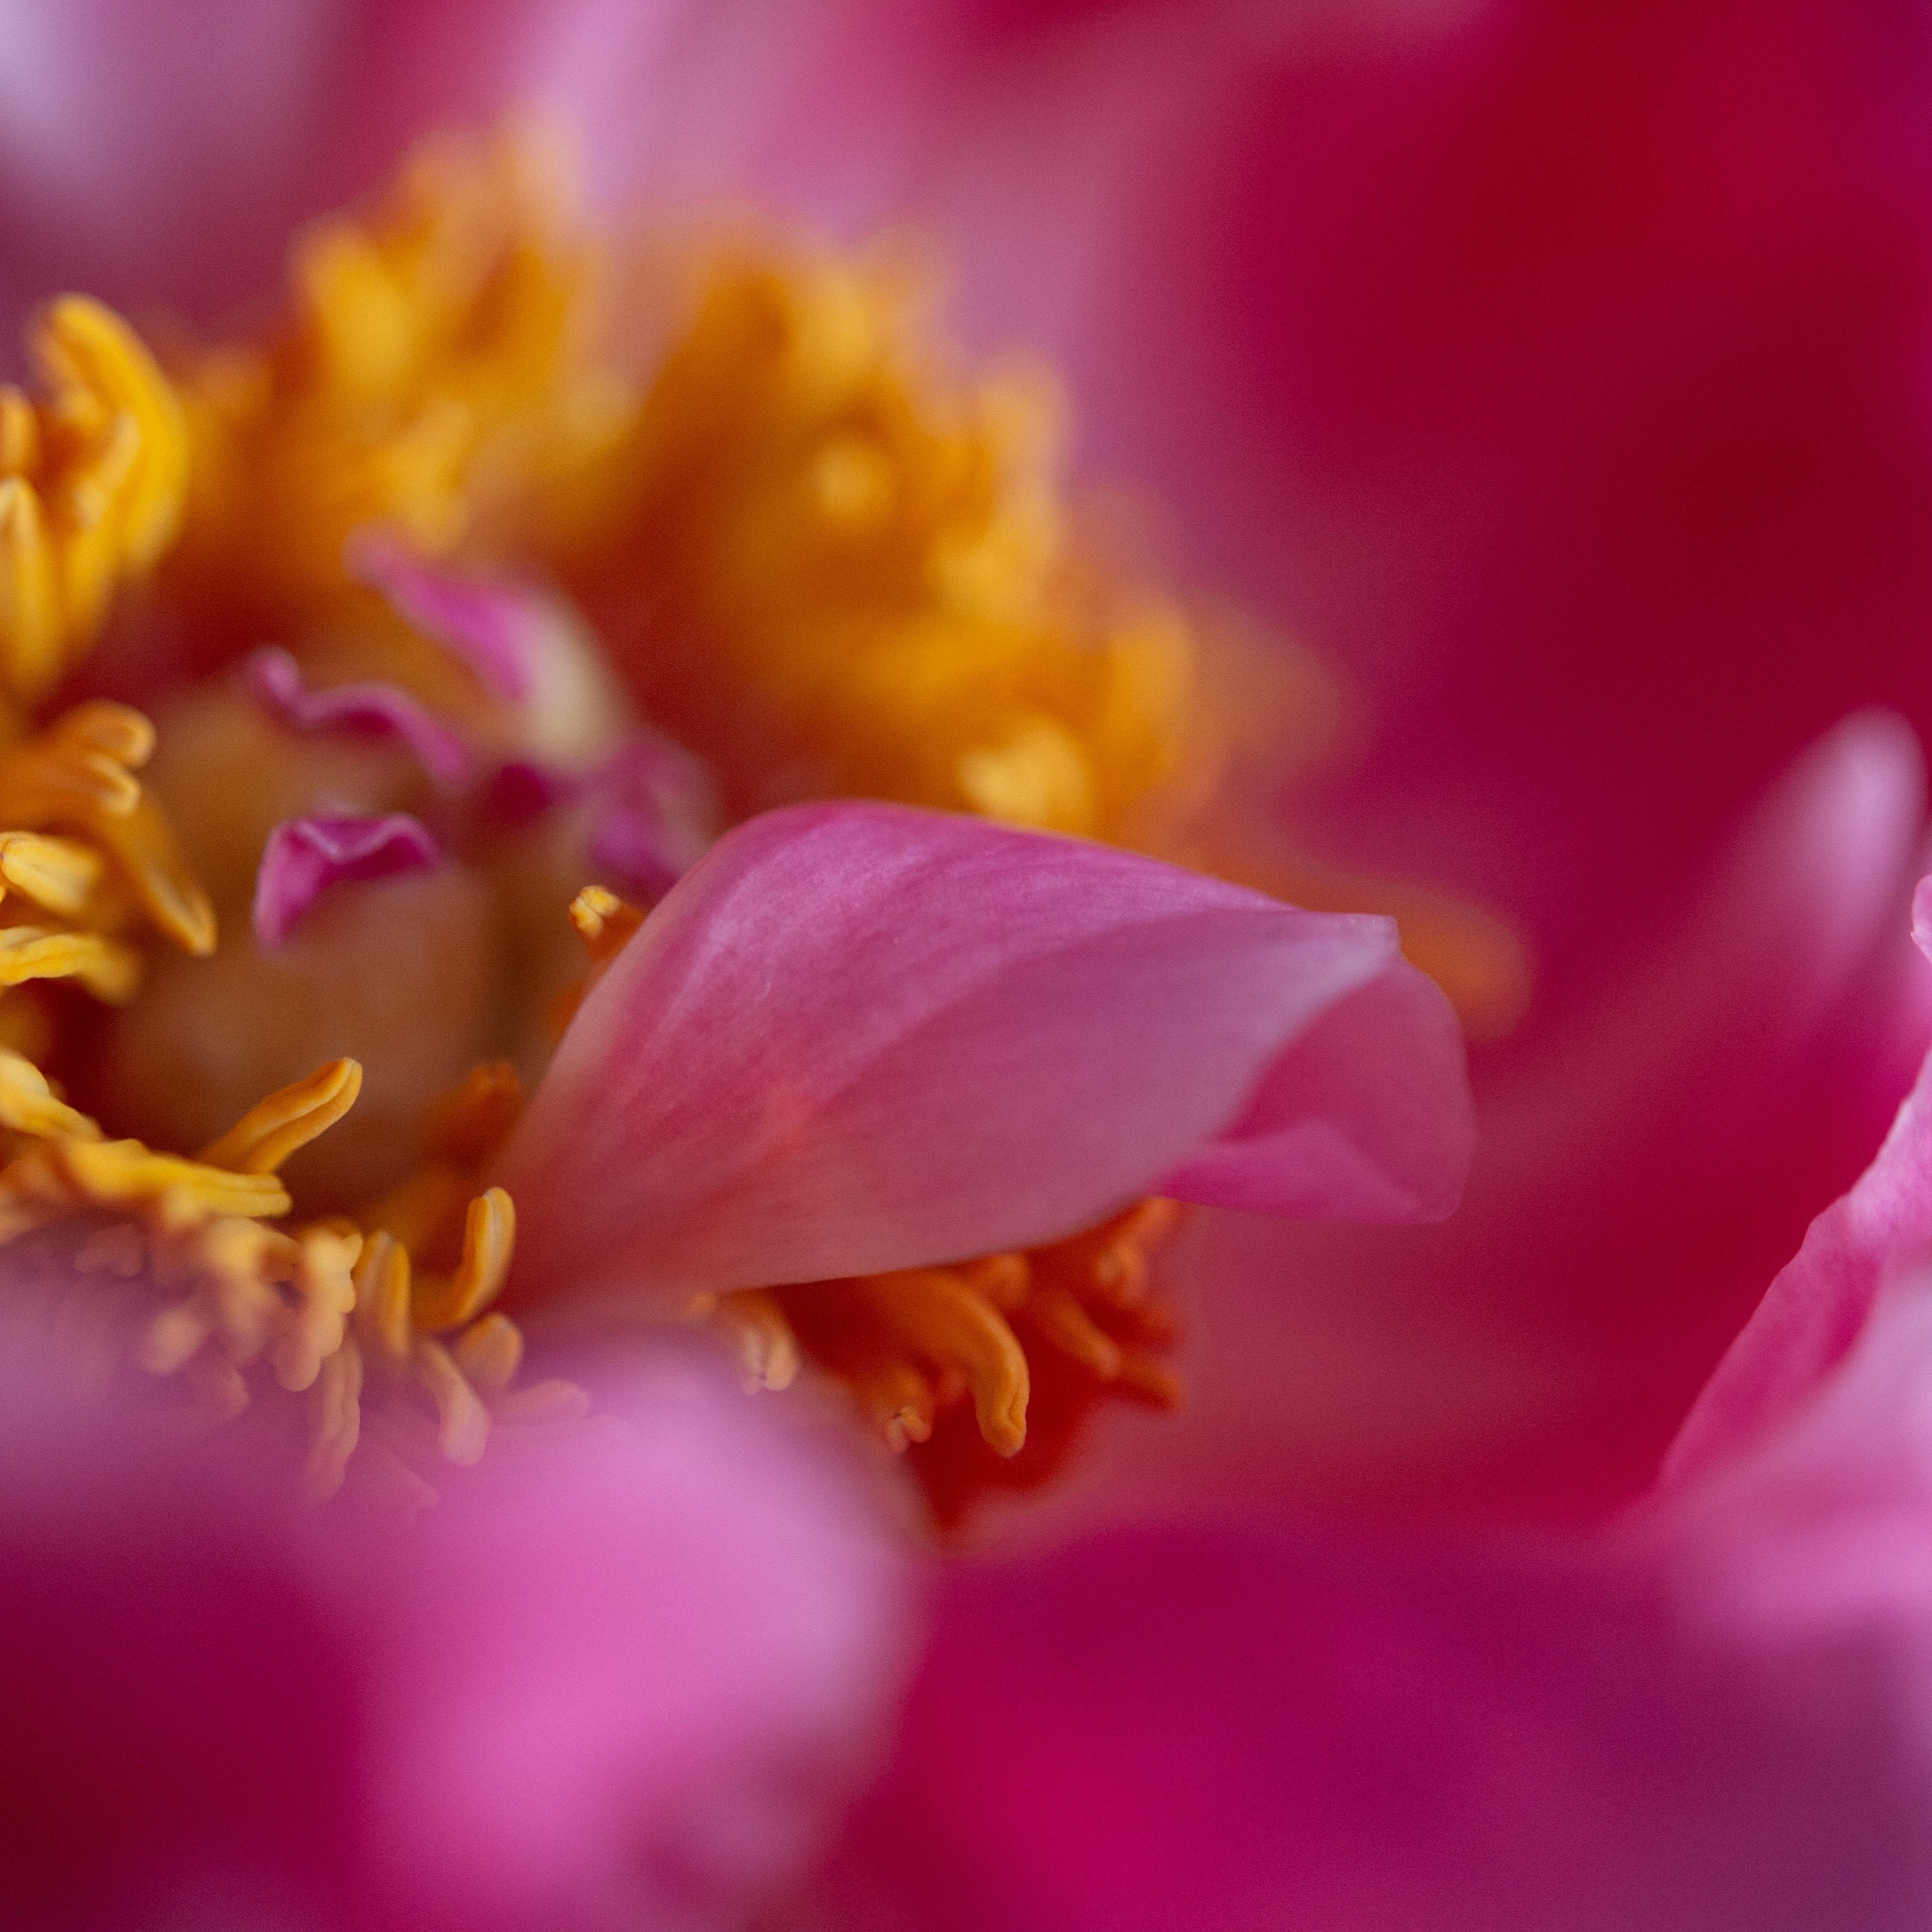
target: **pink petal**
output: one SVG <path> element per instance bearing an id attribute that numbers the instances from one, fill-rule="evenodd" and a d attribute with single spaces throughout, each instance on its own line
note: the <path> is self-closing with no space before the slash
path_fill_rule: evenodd
<path id="1" fill-rule="evenodd" d="M 1439 1221 L 1457 1207 L 1474 1127 L 1446 1143 L 1443 1128 L 1463 1108 L 1464 1064 L 1460 1036 L 1437 988 L 1414 968 L 1400 961 L 1340 1002 L 1274 1060 L 1243 1115 L 1204 1150 L 1162 1178 L 1156 1192 L 1188 1202 L 1336 1220 L 1406 1222 Z"/>
<path id="2" fill-rule="evenodd" d="M 26 0 L 8 8 L 0 59 L 0 306 L 10 352 L 13 323 L 26 306 L 73 286 L 124 305 L 185 307 L 203 318 L 259 294 L 276 276 L 294 220 L 315 210 L 303 184 L 327 134 L 343 32 L 338 8 L 317 0 L 181 0 L 152 8 L 114 0 Z"/>
<path id="3" fill-rule="evenodd" d="M 602 881 L 649 903 L 660 898 L 713 842 L 719 811 L 711 775 L 700 760 L 664 740 L 640 733 L 628 740 L 594 774 L 590 789 L 599 805 L 586 849 L 589 862 Z"/>
<path id="4" fill-rule="evenodd" d="M 280 946 L 319 897 L 332 886 L 344 881 L 375 880 L 433 868 L 441 861 L 441 849 L 428 829 L 408 814 L 397 813 L 376 818 L 326 814 L 284 821 L 268 835 L 258 873 L 253 914 L 255 933 L 265 946 Z"/>
<path id="5" fill-rule="evenodd" d="M 1926 1049 L 1930 975 L 1905 936 L 1911 886 L 1922 868 L 1923 792 L 1918 747 L 1897 718 L 1866 712 L 1826 736 L 1760 801 L 1664 939 L 1634 943 L 1604 962 L 1599 996 L 1523 1047 L 1492 1051 L 1474 1066 L 1480 1136 L 1466 1198 L 1452 1221 L 1430 1230 L 1321 1227 L 1234 1216 L 1202 1217 L 1174 1258 L 1200 1284 L 1189 1367 L 1193 1400 L 1180 1417 L 1109 1432 L 1108 1494 L 1191 1502 L 1242 1495 L 1258 1508 L 1372 1503 L 1405 1513 L 1600 1512 L 1647 1486 L 1684 1414 L 1815 1214 L 1866 1166 Z"/>
<path id="6" fill-rule="evenodd" d="M 388 682 L 357 682 L 312 692 L 305 688 L 299 668 L 288 652 L 271 647 L 254 652 L 243 668 L 253 689 L 289 724 L 303 731 L 340 728 L 398 736 L 406 744 L 439 784 L 451 789 L 461 785 L 469 776 L 472 760 L 464 742 L 410 694 Z"/>
<path id="7" fill-rule="evenodd" d="M 1804 1398 L 1848 1352 L 1863 1330 L 1882 1283 L 1888 1274 L 1932 1252 L 1932 1058 L 1929 1056 L 1875 1160 L 1850 1190 L 1813 1221 L 1799 1251 L 1773 1281 L 1750 1323 L 1731 1347 L 1674 1442 L 1667 1467 L 1673 1480 L 1687 1480 L 1728 1455 Z M 1913 938 L 1925 951 L 1932 923 L 1932 878 L 1921 882 L 1913 904 Z"/>
<path id="8" fill-rule="evenodd" d="M 372 1565 L 361 1600 L 373 1657 L 366 1681 L 375 1764 L 364 1825 L 394 1889 L 411 1888 L 424 1922 L 580 1924 L 588 1900 L 625 1900 L 613 1924 L 740 1924 L 746 1904 L 789 1877 L 870 1765 L 876 1736 L 911 1658 L 908 1580 L 860 1468 L 842 1463 L 840 1442 L 743 1414 L 742 1393 L 707 1364 L 651 1359 L 591 1365 L 601 1411 L 621 1423 L 531 1456 L 501 1444 L 474 1492 L 457 1491 L 416 1528 L 405 1592 Z"/>
<path id="9" fill-rule="evenodd" d="M 526 1294 L 782 1282 L 885 1270 L 1042 1241 L 1084 1226 L 1164 1182 L 1286 1212 L 1446 1211 L 1469 1151 L 1468 1106 L 1442 996 L 1402 964 L 1386 920 L 1310 914 L 1126 853 L 936 814 L 857 804 L 796 808 L 754 820 L 727 836 L 671 892 L 584 1003 L 506 1154 L 505 1179 L 520 1202 L 520 1275 Z M 1230 1144 L 1196 1171 L 1180 1166 L 1231 1130 Z M 1280 1165 L 1304 1148 L 1322 1160 L 1312 1178 Z"/>
<path id="10" fill-rule="evenodd" d="M 527 700 L 536 688 L 537 659 L 546 614 L 540 600 L 520 587 L 464 578 L 418 561 L 402 543 L 384 532 L 374 530 L 361 532 L 348 546 L 349 566 L 365 582 L 382 592 L 404 618 L 457 654 L 490 689 L 513 704 Z"/>
<path id="11" fill-rule="evenodd" d="M 1700 1438 L 1696 1459 L 1682 1454 L 1660 1504 L 1629 1525 L 1630 1540 L 1666 1560 L 1709 1628 L 1756 1641 L 1790 1642 L 1854 1626 L 1886 1630 L 1898 1651 L 1897 1700 L 1922 1735 L 1932 1738 L 1932 1547 L 1925 1532 L 1932 1514 L 1932 1418 L 1925 1396 L 1932 1384 L 1932 1275 L 1922 1259 L 1887 1274 L 1850 1348 L 1810 1388 L 1742 1441 Z"/>
<path id="12" fill-rule="evenodd" d="M 1883 1650 L 1855 1638 L 1766 1655 L 1701 1632 L 1662 1576 L 1567 1550 L 1485 1556 L 1426 1546 L 1381 1552 L 1253 1523 L 1124 1528 L 1048 1552 L 954 1568 L 892 1766 L 822 1878 L 811 1924 L 942 1932 L 1906 1932 L 1932 1915 L 1932 1866 L 1923 1828 L 1932 1775 L 1892 1706 Z"/>
<path id="13" fill-rule="evenodd" d="M 909 1608 L 904 1566 L 873 1520 L 868 1490 L 826 1439 L 784 1425 L 704 1366 L 664 1358 L 590 1364 L 610 1423 L 502 1438 L 473 1473 L 450 1472 L 436 1508 L 406 1522 L 344 1498 L 318 1511 L 273 1483 L 254 1439 L 230 1431 L 196 1443 L 122 1396 L 81 1406 L 60 1394 L 71 1368 L 26 1352 L 10 1329 L 0 1366 L 0 1876 L 9 1926 L 296 1926 L 331 1932 L 513 1932 L 535 1925 L 739 1926 L 787 1877 L 854 1777 L 905 1661 Z"/>

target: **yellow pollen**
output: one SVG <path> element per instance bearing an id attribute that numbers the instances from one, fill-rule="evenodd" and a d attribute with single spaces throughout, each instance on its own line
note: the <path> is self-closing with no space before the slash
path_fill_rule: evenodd
<path id="1" fill-rule="evenodd" d="M 644 915 L 639 909 L 632 906 L 604 886 L 592 884 L 579 892 L 571 903 L 568 914 L 594 967 L 604 965 L 617 954 L 641 925 Z"/>
<path id="2" fill-rule="evenodd" d="M 15 700 L 29 706 L 44 697 L 93 640 L 118 584 L 150 570 L 176 533 L 187 483 L 187 442 L 182 411 L 172 388 L 128 326 L 99 304 L 76 296 L 55 302 L 38 321 L 29 343 L 41 387 L 33 398 L 10 386 L 0 387 L 0 683 Z"/>
<path id="3" fill-rule="evenodd" d="M 292 257 L 289 313 L 267 341 L 227 344 L 181 372 L 193 442 L 194 476 L 186 551 L 190 568 L 240 572 L 239 586 L 272 609 L 344 591 L 344 542 L 364 525 L 388 526 L 428 556 L 447 556 L 490 523 L 500 500 L 524 505 L 579 470 L 615 434 L 606 399 L 612 380 L 588 354 L 601 263 L 566 212 L 571 195 L 555 149 L 526 134 L 488 143 L 446 138 L 428 142 L 408 160 L 388 199 L 368 215 L 332 218 L 298 239 Z"/>
<path id="4" fill-rule="evenodd" d="M 212 908 L 185 864 L 164 817 L 134 774 L 153 753 L 154 730 L 143 715 L 119 704 L 96 701 L 75 706 L 37 738 L 0 750 L 0 826 L 34 832 L 58 826 L 78 835 L 103 859 L 113 862 L 114 883 L 124 890 L 150 920 L 179 946 L 196 956 L 213 951 L 217 933 Z M 32 897 L 38 895 L 10 870 L 7 881 Z M 43 870 L 59 848 L 37 848 Z M 111 924 L 118 915 L 110 906 L 103 908 L 103 921 Z"/>

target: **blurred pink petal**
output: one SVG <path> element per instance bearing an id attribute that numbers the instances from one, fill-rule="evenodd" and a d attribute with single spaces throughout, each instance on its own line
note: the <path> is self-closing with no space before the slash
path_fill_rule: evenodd
<path id="1" fill-rule="evenodd" d="M 1180 1927 L 1252 1932 L 1307 1926 L 1386 1932 L 1910 1932 L 1932 1908 L 1932 1857 L 1922 1827 L 1932 1771 L 1898 1723 L 1878 1654 L 1824 1641 L 1775 1660 L 1701 1630 L 1659 1576 L 1568 1552 L 1554 1560 L 1354 1549 L 1288 1529 L 1198 1526 L 1132 1529 L 952 1576 L 892 1768 L 820 1882 L 817 1924 L 917 1932 L 1162 1932 Z"/>
<path id="2" fill-rule="evenodd" d="M 1132 1527 L 1008 1564 L 955 1573 L 894 1764 L 820 1881 L 827 1921 L 943 1928 L 1316 1925 L 1434 1932 L 1504 1928 L 1906 1932 L 1932 1914 L 1932 1276 L 1924 1262 L 1931 1188 L 1916 1099 L 1880 1159 L 1780 1278 L 1754 1346 L 1783 1398 L 1737 1428 L 1738 1405 L 1716 1406 L 1676 1478 L 1605 1534 L 1464 1546 L 1353 1547 L 1273 1527 Z"/>
<path id="3" fill-rule="evenodd" d="M 519 1276 L 538 1295 L 609 1285 L 725 1288 L 865 1274 L 1034 1244 L 1071 1232 L 1151 1190 L 1233 1196 L 1281 1213 L 1444 1214 L 1453 1205 L 1470 1143 L 1459 1046 L 1440 992 L 1400 962 L 1388 921 L 1298 912 L 1255 894 L 1108 848 L 900 808 L 849 805 L 796 808 L 759 818 L 727 836 L 672 892 L 584 1001 L 505 1156 L 505 1179 L 520 1202 Z"/>
<path id="4" fill-rule="evenodd" d="M 349 546 L 349 564 L 356 576 L 382 592 L 404 620 L 458 655 L 489 691 L 514 704 L 527 700 L 535 691 L 544 610 L 536 595 L 519 586 L 481 582 L 434 567 L 416 559 L 400 542 L 382 532 L 360 532 Z"/>
<path id="5" fill-rule="evenodd" d="M 462 784 L 471 770 L 470 754 L 460 738 L 436 720 L 421 703 L 393 682 L 363 682 L 313 692 L 308 689 L 296 661 L 284 650 L 269 646 L 252 653 L 243 668 L 250 687 L 286 722 L 299 731 L 345 730 L 396 736 L 408 746 L 438 784 L 448 788 Z"/>
<path id="6" fill-rule="evenodd" d="M 736 155 L 784 74 L 781 43 L 804 20 L 758 4 L 700 6 L 695 0 L 392 1 L 374 8 L 338 0 L 24 1 L 8 10 L 0 51 L 0 311 L 12 319 L 54 290 L 79 286 L 136 313 L 158 308 L 206 320 L 273 286 L 288 242 L 300 224 L 374 186 L 416 139 L 438 126 L 477 127 L 509 110 L 529 110 L 583 144 L 593 181 L 628 195 L 698 136 L 715 188 L 722 158 Z"/>
<path id="7" fill-rule="evenodd" d="M 350 36 L 346 10 L 326 0 L 164 0 L 151 7 L 114 0 L 26 0 L 8 8 L 0 41 L 0 304 L 8 316 L 67 286 L 82 286 L 119 303 L 178 303 L 203 316 L 254 295 L 272 281 L 301 205 L 314 154 L 323 143 Z"/>
<path id="8" fill-rule="evenodd" d="M 1189 1410 L 1156 1425 L 1124 1418 L 1105 1445 L 1102 1504 L 1137 1498 L 1346 1501 L 1378 1511 L 1577 1514 L 1616 1502 L 1646 1484 L 1689 1403 L 1822 1202 L 1852 1181 L 1924 1052 L 1928 989 L 1906 932 L 1910 893 L 1922 860 L 1922 784 L 1918 749 L 1895 719 L 1866 715 L 1832 733 L 1765 798 L 1672 935 L 1626 947 L 1592 1009 L 1552 1035 L 1492 1060 L 1467 1197 L 1454 1219 L 1430 1232 L 1294 1227 L 1244 1217 L 1203 1217 L 1180 1260 L 1198 1282 Z"/>
<path id="9" fill-rule="evenodd" d="M 1789 1411 L 1818 1384 L 1863 1332 L 1887 1275 L 1932 1252 L 1932 1058 L 1928 1059 L 1870 1168 L 1811 1224 L 1799 1252 L 1778 1275 L 1749 1324 L 1731 1348 L 1672 1448 L 1670 1469 L 1675 1480 L 1690 1479 Z M 1932 880 L 1921 882 L 1913 904 L 1913 938 L 1929 955 L 1928 926 L 1932 926 Z"/>
<path id="10" fill-rule="evenodd" d="M 688 1360 L 605 1364 L 606 1396 L 626 1425 L 509 1447 L 418 1522 L 400 1525 L 336 1507 L 311 1514 L 247 1466 L 232 1436 L 192 1444 L 131 1409 L 53 1399 L 30 1353 L 9 1348 L 0 1418 L 0 1879 L 10 1922 L 60 1928 L 172 1923 L 392 1928 L 736 1923 L 802 1854 L 855 1767 L 902 1660 L 904 1580 L 837 1459 Z"/>

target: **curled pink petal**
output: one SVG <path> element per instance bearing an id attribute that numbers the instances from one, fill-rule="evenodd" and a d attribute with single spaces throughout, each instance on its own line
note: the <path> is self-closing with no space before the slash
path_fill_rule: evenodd
<path id="1" fill-rule="evenodd" d="M 1301 912 L 1238 887 L 1100 846 L 905 808 L 851 803 L 777 812 L 734 830 L 679 883 L 584 1003 L 506 1154 L 505 1178 L 520 1202 L 519 1264 L 526 1292 L 775 1283 L 872 1272 L 1036 1243 L 1082 1227 L 1177 1174 L 1205 1194 L 1289 1213 L 1443 1213 L 1452 1203 L 1471 1142 L 1468 1099 L 1442 996 L 1402 964 L 1387 920 Z M 1190 1174 L 1184 1166 L 1225 1135 L 1232 1138 Z M 1286 1166 L 1314 1149 L 1312 1176 Z"/>
<path id="2" fill-rule="evenodd" d="M 1201 1152 L 1160 1179 L 1156 1192 L 1192 1202 L 1336 1220 L 1408 1222 L 1441 1220 L 1456 1208 L 1473 1142 L 1473 1130 L 1446 1136 L 1443 1127 L 1466 1108 L 1463 1047 L 1454 1018 L 1435 983 L 1400 960 L 1337 1003 L 1276 1059 L 1241 1118 Z"/>
<path id="3" fill-rule="evenodd" d="M 307 689 L 297 663 L 286 651 L 269 646 L 250 656 L 244 668 L 251 688 L 292 728 L 305 731 L 339 728 L 396 736 L 408 745 L 436 783 L 446 788 L 458 788 L 468 778 L 472 768 L 471 754 L 459 736 L 436 719 L 417 700 L 397 686 L 386 681 L 361 682 L 316 692 Z"/>
<path id="4" fill-rule="evenodd" d="M 489 688 L 509 701 L 522 704 L 534 693 L 537 676 L 536 656 L 546 614 L 541 603 L 528 591 L 512 585 L 465 579 L 418 560 L 400 542 L 380 530 L 358 532 L 347 546 L 346 561 L 352 572 L 385 596 L 404 619 L 458 654 Z"/>
<path id="5" fill-rule="evenodd" d="M 269 832 L 258 872 L 253 916 L 254 932 L 264 946 L 280 945 L 321 895 L 338 882 L 371 880 L 434 868 L 441 860 L 441 848 L 426 827 L 409 814 L 392 814 L 379 817 L 322 814 L 285 821 Z"/>

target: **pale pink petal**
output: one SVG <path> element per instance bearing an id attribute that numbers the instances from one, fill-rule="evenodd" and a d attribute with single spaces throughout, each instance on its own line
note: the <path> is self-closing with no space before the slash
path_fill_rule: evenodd
<path id="1" fill-rule="evenodd" d="M 339 882 L 372 880 L 434 868 L 441 860 L 440 847 L 426 828 L 410 815 L 399 813 L 372 818 L 344 814 L 317 814 L 285 821 L 270 832 L 258 872 L 253 916 L 255 933 L 265 946 L 280 946 L 322 893 Z"/>
<path id="2" fill-rule="evenodd" d="M 305 687 L 299 667 L 287 652 L 272 647 L 256 651 L 248 659 L 243 671 L 253 690 L 286 723 L 302 731 L 340 729 L 398 737 L 416 754 L 430 776 L 446 788 L 460 786 L 470 776 L 472 760 L 461 738 L 434 718 L 421 703 L 398 686 L 382 681 L 362 682 L 311 692 Z"/>
<path id="3" fill-rule="evenodd" d="M 1441 995 L 1402 966 L 1387 920 L 1300 912 L 1251 892 L 1107 848 L 904 808 L 857 804 L 796 808 L 754 820 L 728 836 L 674 889 L 592 992 L 574 1021 L 506 1155 L 505 1178 L 520 1202 L 519 1278 L 525 1294 L 560 1296 L 604 1288 L 728 1287 L 868 1273 L 1034 1243 L 1072 1232 L 1143 1193 L 1228 1130 L 1238 1138 L 1188 1184 L 1286 1212 L 1442 1211 L 1453 1200 L 1471 1131 Z M 1264 1077 L 1325 1022 L 1337 1030 L 1305 1056 L 1306 1088 Z M 1280 1163 L 1298 1147 L 1345 1148 L 1312 1184 Z M 1266 1095 L 1259 1135 L 1239 1138 L 1258 1089 Z M 1389 1074 L 1390 1053 L 1414 1064 L 1414 1091 Z M 1387 982 L 1387 998 L 1349 998 Z"/>
<path id="4" fill-rule="evenodd" d="M 1932 1749 L 1932 1276 L 1921 1256 L 1890 1270 L 1869 1305 L 1863 1329 L 1839 1361 L 1742 1440 L 1700 1442 L 1698 1461 L 1681 1457 L 1680 1478 L 1654 1508 L 1634 1517 L 1626 1534 L 1639 1548 L 1660 1554 L 1712 1629 L 1761 1642 L 1861 1628 L 1882 1634 L 1893 1651 L 1898 1703 Z"/>

